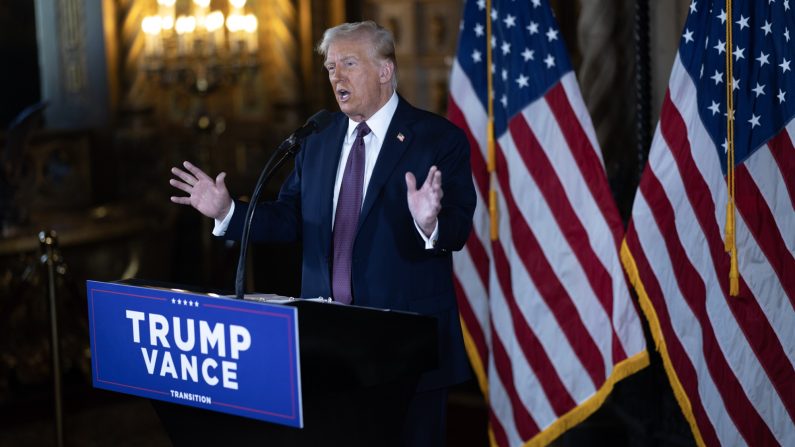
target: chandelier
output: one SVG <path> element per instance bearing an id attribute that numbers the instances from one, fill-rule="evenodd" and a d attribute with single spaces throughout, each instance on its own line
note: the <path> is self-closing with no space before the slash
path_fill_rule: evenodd
<path id="1" fill-rule="evenodd" d="M 258 20 L 254 14 L 245 12 L 246 0 L 228 0 L 228 13 L 226 17 L 221 10 L 210 10 L 211 0 L 195 0 L 179 4 L 185 7 L 178 16 L 177 0 L 157 0 L 157 14 L 144 17 L 141 23 L 141 29 L 144 35 L 143 67 L 149 76 L 158 80 L 164 86 L 181 85 L 198 94 L 206 94 L 225 84 L 235 83 L 240 76 L 254 73 L 258 68 Z"/>

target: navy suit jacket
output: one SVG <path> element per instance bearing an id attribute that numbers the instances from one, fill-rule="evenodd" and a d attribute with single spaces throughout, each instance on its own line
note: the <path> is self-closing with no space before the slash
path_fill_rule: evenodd
<path id="1" fill-rule="evenodd" d="M 365 194 L 352 255 L 352 277 L 353 305 L 409 311 L 437 317 L 439 327 L 439 369 L 422 376 L 419 389 L 431 389 L 451 385 L 467 379 L 470 373 L 460 326 L 452 276 L 452 251 L 461 249 L 469 236 L 476 201 L 470 165 L 469 145 L 463 132 L 443 117 L 415 108 L 400 97 Z M 252 226 L 250 240 L 268 242 L 301 240 L 303 244 L 302 275 L 302 297 L 332 297 L 331 283 L 333 192 L 342 145 L 348 126 L 348 118 L 338 111 L 328 128 L 307 138 L 295 161 L 295 168 L 284 184 L 276 201 L 258 204 Z M 420 187 L 433 164 L 442 171 L 442 209 L 438 217 L 438 239 L 434 249 L 426 250 L 408 208 L 405 172 L 413 172 Z M 238 201 L 225 238 L 240 239 L 247 205 Z"/>

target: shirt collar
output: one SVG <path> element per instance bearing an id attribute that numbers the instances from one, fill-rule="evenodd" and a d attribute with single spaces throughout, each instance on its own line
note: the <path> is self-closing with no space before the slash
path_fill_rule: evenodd
<path id="1" fill-rule="evenodd" d="M 398 106 L 398 95 L 394 90 L 392 95 L 385 105 L 380 108 L 376 113 L 369 118 L 366 122 L 373 135 L 381 141 L 385 141 L 385 137 L 392 118 Z M 353 138 L 356 127 L 359 123 L 349 119 L 349 124 L 347 132 L 347 138 L 349 142 L 352 137 Z"/>

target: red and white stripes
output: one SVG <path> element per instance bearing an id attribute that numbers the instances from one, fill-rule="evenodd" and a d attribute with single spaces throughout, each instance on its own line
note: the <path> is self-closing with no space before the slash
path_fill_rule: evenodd
<path id="1" fill-rule="evenodd" d="M 609 190 L 594 131 L 573 73 L 569 72 L 543 96 L 510 120 L 507 131 L 496 137 L 496 176 L 492 186 L 486 167 L 486 134 L 487 114 L 463 71 L 456 63 L 452 71 L 449 117 L 466 131 L 472 148 L 472 167 L 478 198 L 473 231 L 465 249 L 455 255 L 454 265 L 462 322 L 466 331 L 469 351 L 490 404 L 490 424 L 493 440 L 500 445 L 546 444 L 599 407 L 616 381 L 645 366 L 648 361 L 639 318 L 627 288 L 618 252 L 623 232 L 621 222 Z M 497 191 L 499 239 L 491 241 L 487 200 L 491 186 Z"/>
<path id="2" fill-rule="evenodd" d="M 678 398 L 699 442 L 708 445 L 795 445 L 795 313 L 795 186 L 795 151 L 792 146 L 795 129 L 793 122 L 736 169 L 736 232 L 740 277 L 740 297 L 728 296 L 729 255 L 723 249 L 727 188 L 717 151 L 699 117 L 695 85 L 677 57 L 656 134 L 633 207 L 632 220 L 627 231 L 625 258 L 637 274 L 635 281 L 643 303 Z"/>

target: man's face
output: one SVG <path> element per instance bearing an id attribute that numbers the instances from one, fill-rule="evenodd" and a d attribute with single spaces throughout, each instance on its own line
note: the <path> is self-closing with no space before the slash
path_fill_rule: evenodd
<path id="1" fill-rule="evenodd" d="M 328 72 L 330 82 L 341 111 L 354 121 L 359 122 L 369 119 L 378 109 L 386 103 L 391 95 L 391 64 L 386 61 L 379 61 L 375 56 L 371 45 L 365 37 L 359 38 L 354 37 L 336 40 L 329 45 L 325 62 L 325 67 Z"/>

